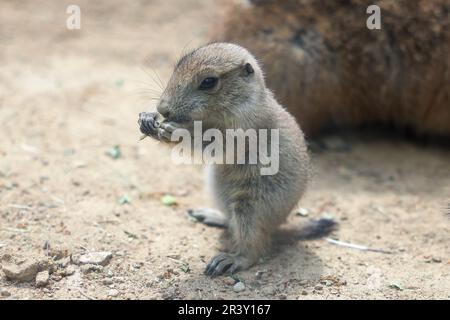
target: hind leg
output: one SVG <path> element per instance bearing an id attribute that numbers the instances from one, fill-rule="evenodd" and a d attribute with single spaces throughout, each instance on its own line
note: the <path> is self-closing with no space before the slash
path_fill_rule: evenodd
<path id="1" fill-rule="evenodd" d="M 231 236 L 232 244 L 230 252 L 221 252 L 212 258 L 206 267 L 205 274 L 214 277 L 225 273 L 232 274 L 239 270 L 243 270 L 252 266 L 262 255 L 268 247 L 271 234 L 267 229 L 263 227 L 265 224 L 258 220 L 258 215 L 256 215 L 251 206 L 246 203 L 241 203 L 235 207 L 229 223 L 229 231 Z"/>

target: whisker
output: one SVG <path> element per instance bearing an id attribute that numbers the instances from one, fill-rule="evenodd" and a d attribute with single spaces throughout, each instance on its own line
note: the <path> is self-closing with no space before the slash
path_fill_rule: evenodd
<path id="1" fill-rule="evenodd" d="M 141 70 L 142 71 L 148 76 L 149 76 L 152 81 L 162 90 L 164 90 L 163 86 L 159 82 L 155 80 L 154 76 L 153 76 L 147 71 L 142 67 L 144 66 L 139 66 Z"/>
<path id="2" fill-rule="evenodd" d="M 165 86 L 163 82 L 154 68 L 150 67 L 153 72 L 156 76 L 159 81 L 160 84 L 162 89 L 163 89 L 163 91 Z"/>
<path id="3" fill-rule="evenodd" d="M 157 90 L 147 87 L 143 87 L 145 88 L 141 88 L 140 91 L 144 91 L 155 94 L 155 95 L 160 96 L 161 94 L 161 92 Z"/>
<path id="4" fill-rule="evenodd" d="M 142 98 L 144 98 L 150 100 L 156 101 L 160 101 L 160 98 L 158 97 L 153 96 L 148 94 L 149 93 L 143 92 L 138 92 L 135 94 Z"/>

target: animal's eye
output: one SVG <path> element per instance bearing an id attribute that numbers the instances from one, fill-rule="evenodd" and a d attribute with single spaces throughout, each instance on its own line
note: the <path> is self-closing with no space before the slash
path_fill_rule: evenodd
<path id="1" fill-rule="evenodd" d="M 199 87 L 200 90 L 204 90 L 211 89 L 217 84 L 218 80 L 218 78 L 216 77 L 208 77 L 204 79 L 203 80 Z"/>

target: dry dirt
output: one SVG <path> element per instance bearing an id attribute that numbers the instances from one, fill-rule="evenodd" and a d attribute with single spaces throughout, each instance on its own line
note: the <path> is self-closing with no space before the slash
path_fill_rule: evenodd
<path id="1" fill-rule="evenodd" d="M 81 8 L 81 30 L 66 30 L 66 7 L 74 1 L 2 1 L 0 5 L 0 257 L 3 261 L 79 253 L 103 250 L 113 252 L 113 258 L 105 267 L 84 273 L 80 267 L 72 265 L 75 274 L 65 277 L 62 266 L 55 270 L 46 287 L 37 288 L 34 283 L 20 283 L 7 280 L 0 270 L 0 287 L 6 299 L 145 299 L 149 298 L 240 299 L 269 298 L 274 299 L 450 299 L 450 221 L 443 213 L 450 194 L 450 152 L 436 147 L 423 147 L 414 143 L 384 138 L 351 138 L 344 141 L 352 147 L 349 151 L 326 150 L 314 155 L 316 177 L 300 206 L 309 210 L 309 217 L 292 215 L 287 224 L 294 226 L 325 214 L 333 215 L 340 227 L 332 236 L 343 241 L 391 251 L 391 255 L 332 245 L 324 239 L 278 246 L 274 253 L 258 265 L 237 275 L 246 284 L 246 291 L 234 293 L 229 277 L 210 279 L 202 274 L 206 262 L 217 250 L 220 232 L 189 220 L 185 213 L 188 208 L 212 205 L 203 186 L 202 168 L 171 165 L 169 150 L 149 139 L 138 142 L 137 113 L 153 108 L 159 89 L 152 67 L 165 82 L 170 74 L 173 64 L 183 51 L 207 41 L 209 30 L 215 26 L 215 15 L 221 11 L 221 5 L 213 1 L 160 1 L 77 1 Z M 177 200 L 177 206 L 165 206 L 160 199 L 163 194 L 172 194 Z M 107 153 L 117 145 L 122 154 L 116 160 Z"/>

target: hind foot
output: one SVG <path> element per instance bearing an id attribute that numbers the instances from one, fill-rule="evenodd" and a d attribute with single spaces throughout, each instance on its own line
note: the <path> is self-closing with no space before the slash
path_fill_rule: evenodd
<path id="1" fill-rule="evenodd" d="M 252 264 L 250 260 L 240 255 L 235 255 L 227 253 L 220 253 L 213 257 L 208 264 L 205 270 L 205 274 L 209 276 L 214 277 L 225 274 L 232 274 L 240 270 L 248 269 Z"/>
<path id="2" fill-rule="evenodd" d="M 216 227 L 221 228 L 226 228 L 228 225 L 227 219 L 225 217 L 220 211 L 214 209 L 206 208 L 200 208 L 196 209 L 188 209 L 187 214 L 192 217 L 198 221 L 208 226 Z"/>

